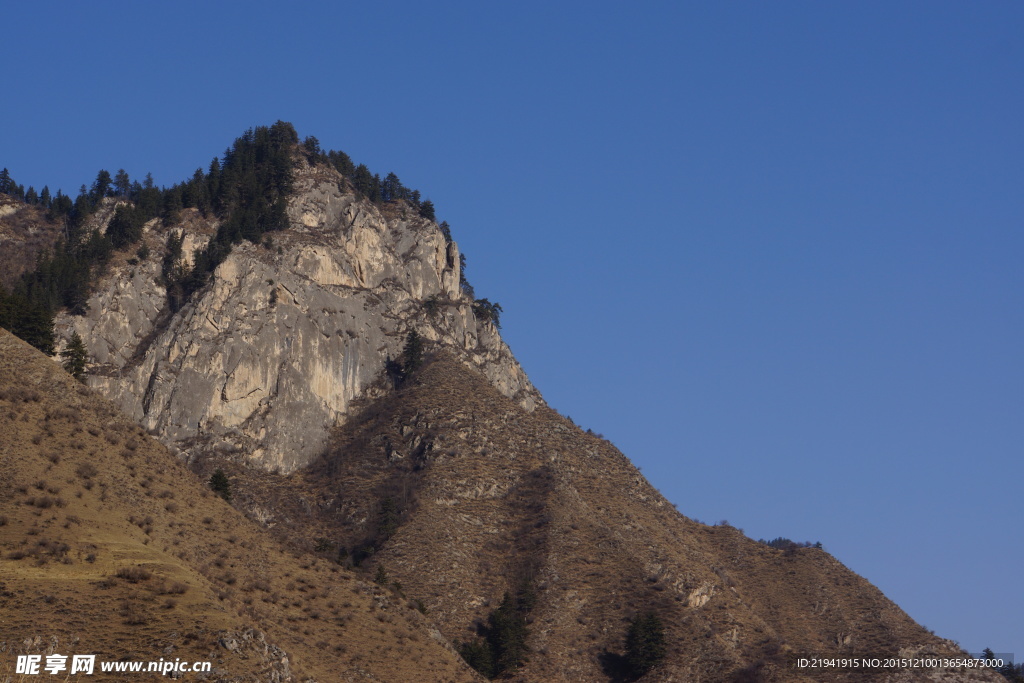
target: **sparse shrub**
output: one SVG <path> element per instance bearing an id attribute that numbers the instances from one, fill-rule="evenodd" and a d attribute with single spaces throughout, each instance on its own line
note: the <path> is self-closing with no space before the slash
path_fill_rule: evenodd
<path id="1" fill-rule="evenodd" d="M 76 474 L 81 478 L 86 480 L 90 479 L 98 474 L 98 470 L 92 463 L 81 463 L 76 469 Z"/>
<path id="2" fill-rule="evenodd" d="M 30 497 L 25 501 L 27 505 L 33 506 L 42 509 L 48 509 L 56 505 L 58 507 L 62 508 L 66 505 L 66 501 L 63 498 L 46 495 L 44 496 L 36 496 Z"/>
<path id="3" fill-rule="evenodd" d="M 133 583 L 137 583 L 150 579 L 153 574 L 144 568 L 139 566 L 127 567 L 119 569 L 116 573 L 117 577 Z"/>
<path id="4" fill-rule="evenodd" d="M 436 317 L 440 310 L 440 299 L 437 294 L 433 294 L 424 301 L 423 306 L 424 312 L 432 319 Z"/>
<path id="5" fill-rule="evenodd" d="M 379 585 L 383 586 L 387 585 L 388 581 L 388 575 L 385 566 L 382 564 L 378 564 L 376 572 L 374 582 Z"/>
<path id="6" fill-rule="evenodd" d="M 127 599 L 122 602 L 121 613 L 124 618 L 125 625 L 143 625 L 148 622 L 146 609 L 135 600 Z"/>

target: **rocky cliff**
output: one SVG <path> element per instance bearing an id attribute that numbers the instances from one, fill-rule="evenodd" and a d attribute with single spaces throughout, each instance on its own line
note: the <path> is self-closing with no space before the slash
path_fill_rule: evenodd
<path id="1" fill-rule="evenodd" d="M 414 330 L 435 346 L 451 349 L 459 359 L 478 370 L 501 392 L 529 410 L 542 401 L 492 323 L 477 320 L 471 300 L 461 292 L 459 251 L 434 222 L 422 218 L 400 201 L 381 206 L 361 198 L 334 169 L 299 162 L 288 210 L 290 227 L 258 245 L 243 241 L 214 272 L 211 282 L 178 311 L 171 313 L 159 272 L 168 232 L 181 231 L 186 257 L 216 230 L 216 222 L 187 209 L 179 223 L 166 229 L 157 219 L 147 224 L 143 238 L 151 253 L 144 262 L 120 253 L 90 299 L 86 316 L 59 315 L 56 327 L 65 339 L 76 330 L 86 343 L 91 361 L 88 381 L 163 442 L 188 458 L 205 451 L 243 454 L 253 465 L 290 472 L 323 452 L 330 429 L 344 421 L 351 402 L 381 379 L 387 360 L 399 358 L 408 333 Z"/>

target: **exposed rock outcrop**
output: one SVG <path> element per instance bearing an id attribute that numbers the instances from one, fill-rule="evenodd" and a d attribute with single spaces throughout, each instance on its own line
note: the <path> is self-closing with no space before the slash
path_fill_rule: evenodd
<path id="1" fill-rule="evenodd" d="M 87 316 L 59 316 L 58 328 L 66 338 L 74 329 L 84 338 L 91 358 L 89 381 L 162 441 L 188 457 L 208 449 L 243 453 L 259 466 L 289 471 L 310 461 L 324 449 L 330 428 L 344 420 L 351 401 L 380 379 L 387 360 L 399 358 L 408 332 L 415 330 L 431 343 L 454 350 L 463 361 L 481 371 L 497 389 L 529 410 L 542 401 L 493 325 L 476 319 L 471 300 L 461 293 L 458 246 L 446 240 L 439 227 L 400 203 L 381 208 L 353 193 L 341 176 L 325 167 L 299 168 L 288 210 L 291 227 L 261 245 L 239 243 L 215 272 L 209 284 L 171 316 L 159 264 L 168 231 L 152 220 L 143 236 L 154 255 L 134 267 L 121 255 L 89 301 Z M 217 226 L 188 209 L 176 229 L 185 233 L 184 255 L 203 244 Z"/>

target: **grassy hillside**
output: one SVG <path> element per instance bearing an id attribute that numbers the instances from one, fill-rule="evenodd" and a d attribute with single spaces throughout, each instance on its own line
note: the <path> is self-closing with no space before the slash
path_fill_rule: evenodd
<path id="1" fill-rule="evenodd" d="M 110 404 L 63 373 L 57 365 L 6 332 L 0 329 L 0 651 L 0 680 L 13 673 L 16 654 L 98 654 L 101 658 L 212 660 L 215 680 L 294 680 L 471 681 L 477 678 L 424 617 L 391 591 L 360 580 L 340 565 L 286 548 L 216 495 L 168 451 L 119 414 Z"/>

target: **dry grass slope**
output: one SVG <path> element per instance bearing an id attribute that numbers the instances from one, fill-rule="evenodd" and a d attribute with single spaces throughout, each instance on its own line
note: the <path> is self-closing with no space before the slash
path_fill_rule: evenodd
<path id="1" fill-rule="evenodd" d="M 470 681 L 478 679 L 424 617 L 381 587 L 362 581 L 336 563 L 292 551 L 220 499 L 161 446 L 102 399 L 64 374 L 56 364 L 0 329 L 0 653 L 0 681 L 12 676 L 16 654 L 97 654 L 104 658 L 212 660 L 215 672 L 207 681 L 278 681 L 291 680 Z"/>

